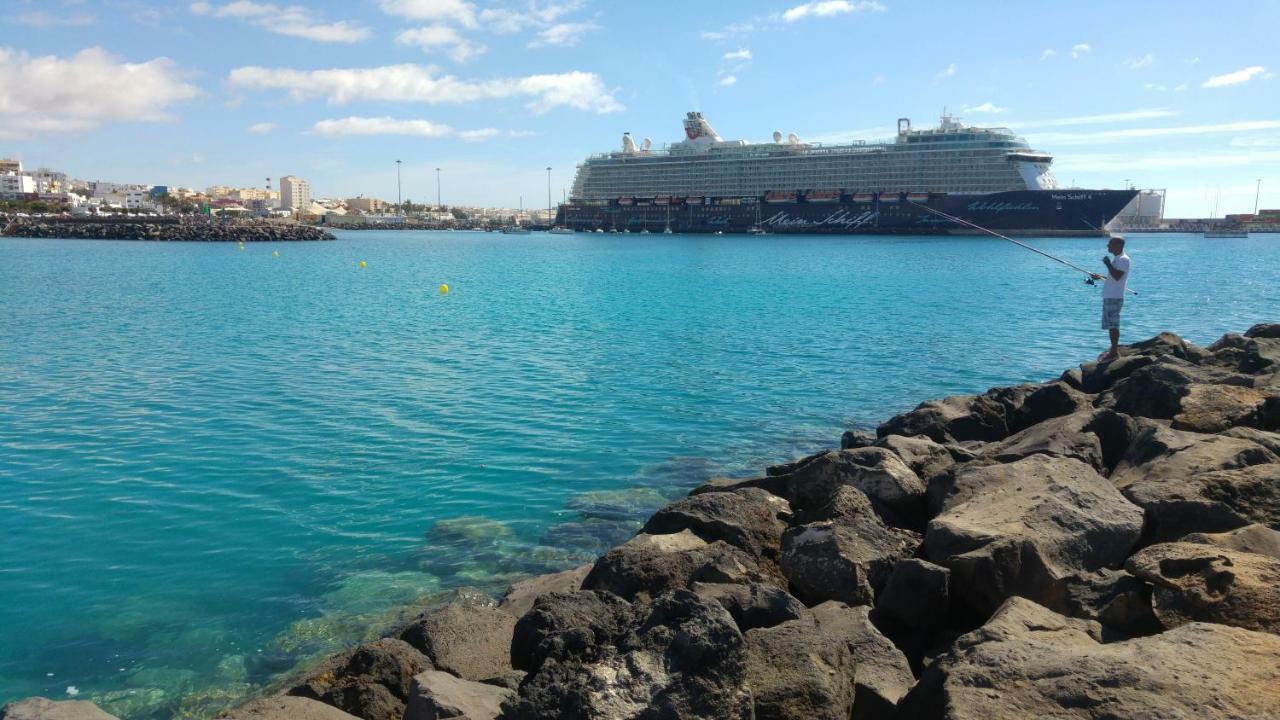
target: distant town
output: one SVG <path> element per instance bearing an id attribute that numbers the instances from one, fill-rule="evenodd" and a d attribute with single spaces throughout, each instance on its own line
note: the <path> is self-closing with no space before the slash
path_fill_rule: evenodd
<path id="1" fill-rule="evenodd" d="M 184 187 L 71 179 L 66 173 L 48 168 L 27 170 L 19 160 L 0 159 L 0 216 L 68 216 L 72 217 L 187 216 L 296 223 L 348 229 L 437 228 L 496 228 L 509 227 L 549 228 L 554 221 L 554 209 L 453 206 L 405 201 L 399 203 L 361 195 L 349 198 L 313 198 L 309 181 L 292 175 L 266 180 L 261 187 L 210 186 L 202 190 Z M 1143 190 L 1107 227 L 1128 232 L 1204 232 L 1226 227 L 1255 232 L 1280 232 L 1280 210 L 1262 209 L 1250 213 L 1204 218 L 1164 218 L 1165 190 Z"/>
<path id="2" fill-rule="evenodd" d="M 64 172 L 48 168 L 25 169 L 19 160 L 0 159 L 0 213 L 11 216 L 32 215 L 68 215 L 72 217 L 174 215 L 202 215 L 232 219 L 264 219 L 330 226 L 340 228 L 549 226 L 553 218 L 546 208 L 532 209 L 452 206 L 405 201 L 400 203 L 362 196 L 347 198 L 313 198 L 310 182 L 290 174 L 274 180 L 268 177 L 261 187 L 210 186 L 202 190 L 185 187 L 72 179 Z"/>

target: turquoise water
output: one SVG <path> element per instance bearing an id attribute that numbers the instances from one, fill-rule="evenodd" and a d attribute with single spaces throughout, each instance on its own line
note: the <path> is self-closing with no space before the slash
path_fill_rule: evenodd
<path id="1" fill-rule="evenodd" d="M 843 428 L 873 424 L 928 397 L 1050 377 L 1104 349 L 1097 290 L 1038 256 L 997 240 L 959 238 L 528 235 L 369 232 L 343 234 L 333 243 L 246 246 L 0 239 L 0 702 L 33 693 L 64 699 L 70 686 L 127 717 L 198 716 L 253 689 L 313 654 L 331 650 L 388 621 L 387 609 L 461 585 L 499 588 L 512 577 L 581 563 L 630 534 L 647 512 L 711 474 L 740 474 L 836 442 Z M 1137 235 L 1130 242 L 1135 289 L 1124 314 L 1127 340 L 1171 329 L 1201 343 L 1276 315 L 1280 305 L 1280 237 L 1206 241 L 1198 237 Z M 1076 263 L 1099 267 L 1101 240 L 1034 241 Z"/>

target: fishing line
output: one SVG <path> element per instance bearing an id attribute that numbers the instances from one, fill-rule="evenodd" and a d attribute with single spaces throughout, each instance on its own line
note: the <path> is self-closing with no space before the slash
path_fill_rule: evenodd
<path id="1" fill-rule="evenodd" d="M 936 215 L 961 225 L 981 231 L 1014 244 L 1050 259 L 1084 274 L 1092 281 L 1094 273 L 1041 250 L 1035 247 L 958 217 L 953 216 L 946 213 L 908 199 L 907 202 Z M 1126 287 L 1126 292 L 1137 294 L 1135 290 Z"/>

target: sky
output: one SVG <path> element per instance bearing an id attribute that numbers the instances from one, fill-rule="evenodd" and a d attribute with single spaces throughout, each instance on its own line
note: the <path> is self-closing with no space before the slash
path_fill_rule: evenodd
<path id="1" fill-rule="evenodd" d="M 560 200 L 583 157 L 618 148 L 624 130 L 660 145 L 680 140 L 683 113 L 700 109 L 725 139 L 767 140 L 775 129 L 817 142 L 891 137 L 898 117 L 909 117 L 917 128 L 934 126 L 944 109 L 973 125 L 1010 127 L 1056 158 L 1052 169 L 1061 184 L 1095 188 L 1133 186 L 1167 189 L 1166 217 L 1252 212 L 1259 178 L 1262 207 L 1280 207 L 1280 56 L 1280 2 L 1246 2 L 902 2 L 898 0 L 786 0 L 605 2 L 601 0 L 261 0 L 5 0 L 0 19 L 0 156 L 58 169 L 80 179 L 194 187 L 261 186 L 289 173 L 311 181 L 313 197 L 396 197 L 399 159 L 403 199 L 435 201 L 437 166 L 445 204 L 541 207 L 547 205 L 548 166 L 553 199 Z"/>

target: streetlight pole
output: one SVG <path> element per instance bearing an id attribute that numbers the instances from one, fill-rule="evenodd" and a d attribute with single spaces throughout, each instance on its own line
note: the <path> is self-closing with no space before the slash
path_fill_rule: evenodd
<path id="1" fill-rule="evenodd" d="M 437 179 L 437 209 L 442 208 L 441 195 L 441 183 L 440 178 L 441 168 L 437 167 L 436 169 Z"/>
<path id="2" fill-rule="evenodd" d="M 1261 178 L 1256 180 L 1255 203 L 1254 215 L 1257 215 L 1259 208 L 1260 188 L 1262 180 Z"/>
<path id="3" fill-rule="evenodd" d="M 397 159 L 396 161 L 397 181 L 397 205 L 398 213 L 403 214 L 403 206 L 401 196 L 401 160 Z"/>
<path id="4" fill-rule="evenodd" d="M 552 204 L 551 193 L 551 172 L 552 168 L 548 166 L 546 169 L 547 173 L 548 220 L 548 223 L 551 223 L 553 219 L 551 213 Z"/>

